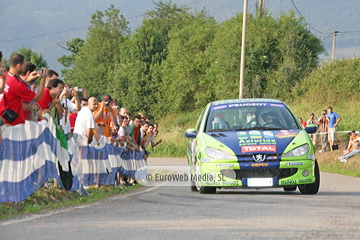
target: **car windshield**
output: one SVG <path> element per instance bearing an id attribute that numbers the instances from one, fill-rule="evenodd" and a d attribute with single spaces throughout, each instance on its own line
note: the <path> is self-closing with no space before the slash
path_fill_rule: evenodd
<path id="1" fill-rule="evenodd" d="M 261 102 L 257 103 L 248 103 L 226 104 L 211 107 L 208 115 L 205 132 L 231 131 L 252 130 L 280 130 L 299 129 L 301 128 L 295 118 L 284 104 L 280 103 L 270 103 Z"/>

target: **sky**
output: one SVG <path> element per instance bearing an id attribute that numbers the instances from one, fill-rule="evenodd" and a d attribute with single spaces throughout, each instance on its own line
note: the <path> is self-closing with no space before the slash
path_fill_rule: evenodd
<path id="1" fill-rule="evenodd" d="M 82 1 L 64 0 L 60 1 L 54 0 L 34 0 L 30 1 L 16 0 L 10 1 L 0 0 L 1 6 L 0 13 L 0 49 L 7 59 L 11 53 L 23 46 L 43 55 L 50 67 L 60 73 L 62 66 L 56 59 L 70 53 L 61 47 L 65 42 L 77 37 L 85 39 L 87 34 L 87 28 L 90 24 L 90 15 L 98 10 L 104 11 L 112 4 L 121 10 L 121 14 L 125 16 L 132 31 L 142 23 L 144 13 L 154 7 L 152 0 L 94 0 Z M 347 0 L 343 1 L 333 0 L 265 0 L 265 6 L 273 17 L 292 9 L 308 23 L 308 28 L 317 36 L 324 40 L 324 45 L 328 53 L 321 56 L 324 60 L 329 59 L 331 54 L 331 33 L 335 30 L 341 31 L 337 37 L 335 54 L 337 58 L 347 58 L 360 56 L 360 29 L 357 24 L 360 20 L 360 15 L 357 11 L 360 7 L 360 0 Z M 243 11 L 244 0 L 172 0 L 178 5 L 185 5 L 194 9 L 199 10 L 206 8 L 209 14 L 219 22 L 226 20 L 238 13 Z M 257 0 L 248 0 L 248 12 L 254 13 Z"/>

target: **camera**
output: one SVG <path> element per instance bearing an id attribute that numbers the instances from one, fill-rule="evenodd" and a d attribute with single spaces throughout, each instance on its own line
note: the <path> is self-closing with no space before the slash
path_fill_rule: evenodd
<path id="1" fill-rule="evenodd" d="M 105 105 L 108 106 L 109 104 L 109 102 L 105 102 Z"/>
<path id="2" fill-rule="evenodd" d="M 3 75 L 5 73 L 5 69 L 0 68 L 0 75 Z"/>
<path id="3" fill-rule="evenodd" d="M 322 115 L 327 115 L 324 113 L 322 113 Z"/>
<path id="4" fill-rule="evenodd" d="M 43 68 L 40 68 L 38 71 L 38 73 L 39 75 L 43 73 Z"/>
<path id="5" fill-rule="evenodd" d="M 78 87 L 74 87 L 75 91 L 79 92 L 83 92 L 83 89 Z"/>

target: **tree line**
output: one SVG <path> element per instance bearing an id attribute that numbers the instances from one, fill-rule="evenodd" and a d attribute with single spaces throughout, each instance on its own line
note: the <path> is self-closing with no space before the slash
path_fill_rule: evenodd
<path id="1" fill-rule="evenodd" d="M 91 25 L 85 40 L 76 38 L 65 43 L 71 54 L 62 56 L 59 61 L 65 68 L 62 72 L 65 81 L 74 86 L 85 88 L 93 95 L 98 97 L 109 94 L 117 99 L 118 105 L 126 107 L 132 112 L 142 111 L 152 116 L 159 117 L 172 113 L 178 113 L 203 108 L 208 102 L 221 99 L 238 98 L 242 25 L 242 13 L 237 14 L 229 20 L 219 23 L 204 10 L 195 12 L 188 7 L 160 1 L 156 3 L 154 9 L 147 12 L 141 25 L 132 32 L 124 16 L 112 5 L 105 11 L 98 11 L 91 16 Z M 309 74 L 319 63 L 319 56 L 324 50 L 320 40 L 307 29 L 305 23 L 291 11 L 274 18 L 269 14 L 248 14 L 245 66 L 245 87 L 244 96 L 250 98 L 272 97 L 284 100 L 291 99 L 292 92 L 302 78 Z"/>

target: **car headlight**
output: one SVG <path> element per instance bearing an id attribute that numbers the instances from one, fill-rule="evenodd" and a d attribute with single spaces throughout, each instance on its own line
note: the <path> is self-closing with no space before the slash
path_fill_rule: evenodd
<path id="1" fill-rule="evenodd" d="M 234 155 L 224 151 L 213 148 L 208 147 L 204 149 L 206 150 L 205 151 L 206 155 L 210 157 L 210 158 L 217 159 L 222 159 L 237 160 L 236 156 L 234 156 Z"/>
<path id="2" fill-rule="evenodd" d="M 308 153 L 309 149 L 309 145 L 307 144 L 303 144 L 305 145 L 302 145 L 284 154 L 284 157 L 295 157 L 302 156 Z"/>

